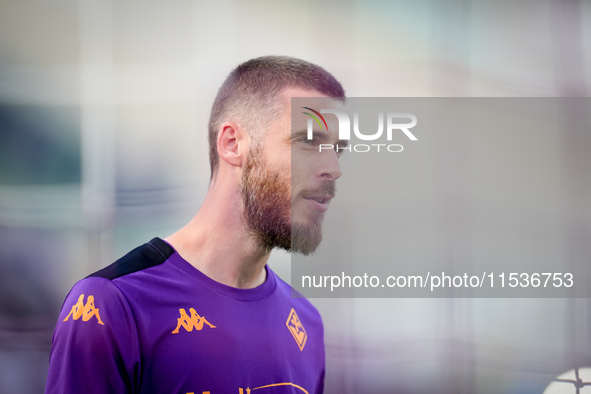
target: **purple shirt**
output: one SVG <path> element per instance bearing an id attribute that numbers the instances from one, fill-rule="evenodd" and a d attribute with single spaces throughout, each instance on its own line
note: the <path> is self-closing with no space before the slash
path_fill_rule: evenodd
<path id="1" fill-rule="evenodd" d="M 114 393 L 217 394 L 228 393 L 237 394 L 322 393 L 324 380 L 324 348 L 322 320 L 316 309 L 304 298 L 291 298 L 291 288 L 266 267 L 267 280 L 255 289 L 238 289 L 215 282 L 188 263 L 168 244 L 158 237 L 134 250 L 116 262 L 76 283 L 65 300 L 54 334 L 46 393 Z"/>

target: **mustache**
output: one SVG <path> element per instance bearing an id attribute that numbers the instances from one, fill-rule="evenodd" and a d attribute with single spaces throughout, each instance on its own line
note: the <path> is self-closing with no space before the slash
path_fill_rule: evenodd
<path id="1" fill-rule="evenodd" d="M 326 181 L 321 184 L 318 188 L 310 189 L 303 190 L 300 194 L 305 198 L 313 197 L 320 195 L 327 195 L 333 198 L 336 196 L 336 183 L 335 179 L 330 181 Z"/>

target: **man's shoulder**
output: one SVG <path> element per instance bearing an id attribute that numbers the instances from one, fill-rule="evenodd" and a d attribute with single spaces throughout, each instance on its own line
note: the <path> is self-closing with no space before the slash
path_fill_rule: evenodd
<path id="1" fill-rule="evenodd" d="M 95 277 L 107 279 L 111 281 L 118 278 L 153 267 L 157 266 L 163 263 L 174 253 L 174 249 L 164 241 L 159 238 L 153 238 L 152 240 L 134 249 L 110 265 L 87 276 L 85 279 Z"/>
<path id="2" fill-rule="evenodd" d="M 136 274 L 144 272 L 150 268 L 160 266 L 174 253 L 174 249 L 164 241 L 159 238 L 155 238 L 142 245 L 137 247 L 113 263 L 95 272 L 76 282 L 70 291 L 65 301 L 64 306 L 70 301 L 73 296 L 77 297 L 86 294 L 92 294 L 95 300 L 98 296 L 103 301 L 108 301 L 112 302 L 116 299 L 127 299 L 131 295 L 133 299 L 146 293 L 140 290 L 149 290 L 150 286 L 148 286 L 146 281 L 141 281 L 140 285 L 130 286 L 131 281 Z"/>
<path id="3" fill-rule="evenodd" d="M 120 321 L 126 317 L 131 318 L 132 305 L 145 310 L 145 305 L 140 302 L 146 298 L 147 293 L 153 292 L 151 282 L 144 279 L 134 280 L 135 274 L 145 272 L 150 268 L 160 266 L 174 253 L 174 249 L 164 241 L 158 238 L 154 239 L 134 249 L 110 265 L 89 275 L 75 283 L 65 299 L 60 317 L 61 321 L 67 322 L 69 314 L 75 309 L 75 320 L 82 315 L 82 311 L 96 310 L 96 316 L 102 316 L 102 321 Z M 153 297 L 162 297 L 160 291 Z"/>

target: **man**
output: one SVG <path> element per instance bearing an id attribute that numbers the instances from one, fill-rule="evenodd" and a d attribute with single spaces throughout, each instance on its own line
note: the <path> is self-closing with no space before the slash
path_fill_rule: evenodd
<path id="1" fill-rule="evenodd" d="M 341 174 L 336 151 L 318 151 L 318 142 L 336 143 L 337 134 L 319 131 L 313 140 L 306 139 L 305 115 L 296 116 L 291 122 L 291 97 L 337 97 L 334 106 L 345 99 L 341 84 L 322 68 L 301 60 L 284 57 L 264 57 L 251 60 L 237 67 L 221 87 L 212 109 L 209 128 L 211 180 L 207 196 L 197 215 L 183 228 L 164 240 L 156 238 L 132 251 L 118 261 L 78 282 L 66 298 L 54 335 L 46 393 L 249 393 L 255 390 L 265 393 L 321 393 L 324 385 L 324 349 L 322 323 L 319 314 L 306 299 L 291 298 L 291 289 L 265 265 L 274 247 L 305 254 L 312 253 L 320 243 L 323 214 L 335 192 L 335 181 Z M 291 167 L 291 152 L 301 165 Z"/>

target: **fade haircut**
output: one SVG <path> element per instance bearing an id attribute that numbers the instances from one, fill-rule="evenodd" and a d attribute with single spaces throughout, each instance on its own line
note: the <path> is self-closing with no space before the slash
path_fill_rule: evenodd
<path id="1" fill-rule="evenodd" d="M 217 151 L 217 139 L 220 126 L 225 121 L 234 121 L 242 126 L 251 137 L 255 148 L 259 145 L 266 127 L 263 123 L 268 123 L 278 116 L 283 106 L 277 96 L 286 88 L 291 87 L 317 91 L 329 97 L 345 98 L 345 93 L 340 83 L 329 73 L 321 67 L 296 58 L 280 56 L 267 56 L 253 59 L 241 64 L 232 71 L 219 90 L 211 110 L 208 135 L 211 172 L 212 179 L 219 165 L 219 159 Z"/>

